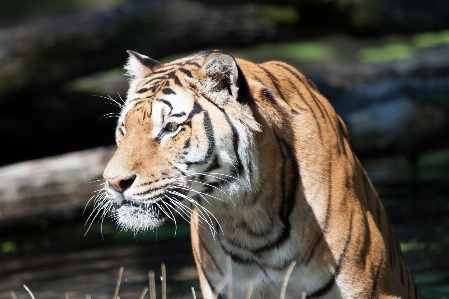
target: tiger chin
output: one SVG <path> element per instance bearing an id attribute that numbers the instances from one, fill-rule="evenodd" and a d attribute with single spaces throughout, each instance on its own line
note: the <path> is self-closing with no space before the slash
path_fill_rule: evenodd
<path id="1" fill-rule="evenodd" d="M 229 298 L 226 285 L 232 283 L 232 297 L 245 298 L 252 289 L 251 298 L 279 298 L 287 270 L 291 270 L 284 298 L 300 298 L 303 293 L 308 298 L 420 298 L 376 191 L 350 147 L 346 127 L 327 100 L 321 95 L 312 82 L 292 66 L 277 60 L 258 64 L 236 58 L 218 50 L 200 52 L 168 63 L 160 63 L 144 55 L 131 51 L 125 69 L 129 78 L 129 90 L 117 123 L 116 134 L 117 149 L 104 171 L 105 185 L 103 199 L 98 207 L 115 218 L 119 227 L 137 232 L 154 229 L 166 221 L 175 221 L 178 216 L 190 221 L 192 247 L 204 298 Z M 227 280 L 229 264 L 232 271 L 232 282 Z"/>

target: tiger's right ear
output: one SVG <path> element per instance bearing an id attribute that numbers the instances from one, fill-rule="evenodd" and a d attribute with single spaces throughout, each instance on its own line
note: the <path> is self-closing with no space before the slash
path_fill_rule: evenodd
<path id="1" fill-rule="evenodd" d="M 129 55 L 128 61 L 124 67 L 127 76 L 129 76 L 132 78 L 140 78 L 144 77 L 154 71 L 155 67 L 161 64 L 161 63 L 149 57 L 130 50 L 126 50 Z"/>
<path id="2" fill-rule="evenodd" d="M 233 56 L 221 51 L 217 50 L 213 51 L 206 57 L 200 70 L 201 84 L 201 91 L 210 99 L 221 105 L 229 99 L 236 100 L 238 95 L 238 69 L 237 64 Z"/>

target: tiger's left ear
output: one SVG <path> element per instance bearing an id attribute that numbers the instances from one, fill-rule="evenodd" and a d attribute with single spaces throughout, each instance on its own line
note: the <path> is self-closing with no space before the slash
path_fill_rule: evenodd
<path id="1" fill-rule="evenodd" d="M 147 56 L 141 54 L 135 51 L 127 50 L 129 57 L 127 62 L 125 66 L 126 74 L 132 78 L 141 78 L 153 72 L 155 67 L 161 64 L 161 63 Z"/>
<path id="2" fill-rule="evenodd" d="M 238 76 L 238 68 L 234 57 L 226 53 L 218 51 L 214 51 L 206 57 L 200 70 L 202 84 L 201 85 L 202 92 L 210 99 L 221 105 L 227 100 L 236 100 L 238 96 L 238 86 L 237 82 Z"/>

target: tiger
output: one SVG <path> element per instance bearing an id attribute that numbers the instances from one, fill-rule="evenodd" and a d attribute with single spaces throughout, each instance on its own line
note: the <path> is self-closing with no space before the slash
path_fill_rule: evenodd
<path id="1" fill-rule="evenodd" d="M 190 222 L 192 251 L 197 269 L 203 298 L 421 298 L 404 259 L 385 210 L 370 180 L 350 146 L 346 126 L 329 102 L 317 89 L 313 82 L 291 65 L 276 60 L 258 64 L 238 58 L 219 50 L 207 50 L 165 64 L 131 50 L 125 68 L 129 81 L 129 89 L 119 114 L 115 134 L 117 149 L 104 170 L 104 194 L 98 206 L 114 219 L 119 228 L 137 233 L 156 229 L 165 222 L 181 217 Z"/>

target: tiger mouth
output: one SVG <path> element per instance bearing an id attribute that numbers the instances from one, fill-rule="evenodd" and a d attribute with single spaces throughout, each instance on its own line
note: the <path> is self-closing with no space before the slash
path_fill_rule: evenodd
<path id="1" fill-rule="evenodd" d="M 151 198 L 140 202 L 136 202 L 132 200 L 126 199 L 123 200 L 121 204 L 116 204 L 116 209 L 122 209 L 132 208 L 140 210 L 142 212 L 151 211 L 153 216 L 160 219 L 166 218 L 165 214 L 162 210 L 161 205 L 165 207 L 167 207 L 168 203 L 169 203 L 169 199 L 165 198 Z"/>
<path id="2" fill-rule="evenodd" d="M 186 197 L 186 191 L 181 189 L 179 190 L 172 185 L 145 192 L 139 193 L 129 197 L 121 194 L 120 199 L 111 199 L 114 208 L 113 217 L 120 228 L 126 231 L 131 231 L 135 232 L 153 230 L 161 225 L 169 219 L 174 220 L 176 214 L 178 213 L 177 208 L 181 205 L 181 201 Z M 144 197 L 141 195 L 147 195 Z"/>
<path id="3" fill-rule="evenodd" d="M 174 209 L 173 201 L 181 202 L 186 192 L 185 191 L 177 190 L 178 195 L 172 194 L 168 195 L 166 192 L 158 193 L 158 194 L 138 201 L 131 199 L 123 198 L 121 203 L 114 202 L 115 210 L 131 208 L 138 209 L 142 212 L 151 211 L 152 214 L 158 218 L 167 218 L 167 213 Z"/>

